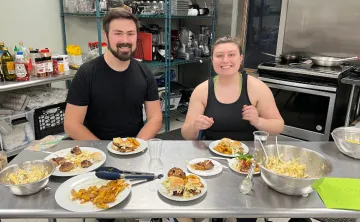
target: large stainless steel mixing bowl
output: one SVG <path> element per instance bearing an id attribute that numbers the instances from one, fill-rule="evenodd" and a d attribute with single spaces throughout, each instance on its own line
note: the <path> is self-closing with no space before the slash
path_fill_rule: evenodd
<path id="1" fill-rule="evenodd" d="M 339 150 L 346 155 L 347 155 L 356 159 L 360 159 L 360 144 L 354 143 L 355 142 L 359 142 L 360 140 L 360 130 L 359 128 L 351 127 L 341 127 L 333 130 L 331 134 Z M 350 141 L 355 141 L 353 142 L 348 142 Z"/>
<path id="2" fill-rule="evenodd" d="M 49 178 L 53 173 L 55 169 L 55 167 L 51 162 L 44 160 L 36 160 L 34 161 L 28 161 L 18 164 L 10 165 L 3 169 L 0 173 L 0 184 L 5 186 L 9 188 L 12 193 L 16 195 L 28 195 L 33 194 L 39 191 L 44 188 L 47 184 L 49 180 Z M 8 181 L 8 177 L 11 173 L 17 171 L 15 170 L 21 169 L 28 170 L 32 168 L 32 166 L 44 166 L 44 168 L 48 173 L 48 175 L 42 179 L 29 184 L 17 185 L 12 184 Z"/>
<path id="3" fill-rule="evenodd" d="M 296 178 L 285 176 L 279 175 L 269 170 L 260 164 L 261 176 L 265 183 L 275 190 L 281 193 L 289 195 L 306 195 L 314 191 L 311 186 L 314 181 L 320 178 L 328 176 L 332 172 L 333 168 L 331 163 L 322 155 L 314 151 L 304 148 L 288 145 L 282 145 L 278 144 L 279 152 L 284 156 L 280 157 L 285 161 L 292 160 L 292 158 L 299 159 L 299 162 L 307 166 L 306 173 L 310 177 L 306 178 Z M 267 145 L 265 148 L 268 156 L 273 156 L 277 157 L 276 145 Z M 257 154 L 255 160 L 260 163 L 265 159 L 264 151 L 260 149 Z"/>

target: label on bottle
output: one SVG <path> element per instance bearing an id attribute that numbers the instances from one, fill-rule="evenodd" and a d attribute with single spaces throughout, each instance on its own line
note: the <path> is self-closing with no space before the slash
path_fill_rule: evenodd
<path id="1" fill-rule="evenodd" d="M 49 73 L 52 73 L 53 71 L 53 65 L 51 61 L 50 62 L 46 62 L 46 67 L 45 68 L 46 70 L 45 71 Z"/>
<path id="2" fill-rule="evenodd" d="M 36 66 L 36 73 L 38 74 L 42 74 L 46 72 L 45 69 L 45 64 L 43 63 L 37 63 Z"/>
<path id="3" fill-rule="evenodd" d="M 6 65 L 8 72 L 9 75 L 14 75 L 15 73 L 15 66 L 14 62 L 10 61 L 12 62 L 6 62 Z"/>
<path id="4" fill-rule="evenodd" d="M 15 66 L 15 73 L 17 77 L 18 78 L 22 78 L 26 77 L 27 73 L 27 69 L 25 65 L 26 64 L 20 63 L 16 63 Z"/>

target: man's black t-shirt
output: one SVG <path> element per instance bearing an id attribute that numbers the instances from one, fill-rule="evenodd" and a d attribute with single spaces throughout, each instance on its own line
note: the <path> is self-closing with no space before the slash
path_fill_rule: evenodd
<path id="1" fill-rule="evenodd" d="M 147 67 L 134 59 L 131 59 L 129 66 L 124 72 L 118 72 L 111 69 L 105 61 L 104 57 L 101 56 L 82 65 L 77 72 L 72 82 L 68 93 L 67 102 L 74 105 L 81 106 L 88 106 L 84 124 L 94 135 L 103 140 L 111 140 L 116 137 L 135 137 L 143 126 L 143 119 L 142 106 L 145 101 L 153 101 L 159 99 L 157 85 L 154 77 Z"/>

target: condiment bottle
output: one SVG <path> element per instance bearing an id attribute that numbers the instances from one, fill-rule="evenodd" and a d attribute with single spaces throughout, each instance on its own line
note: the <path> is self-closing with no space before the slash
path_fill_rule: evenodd
<path id="1" fill-rule="evenodd" d="M 16 80 L 19 81 L 29 81 L 30 77 L 29 69 L 28 67 L 29 63 L 24 58 L 23 52 L 18 52 L 16 56 L 15 65 L 15 70 Z"/>
<path id="2" fill-rule="evenodd" d="M 35 58 L 36 68 L 36 76 L 39 77 L 46 77 L 45 63 L 43 63 L 43 58 Z"/>
<path id="3" fill-rule="evenodd" d="M 4 74 L 6 82 L 7 81 L 12 81 L 16 79 L 15 72 L 15 68 L 12 56 L 9 52 L 7 47 L 3 47 L 3 53 L 1 57 L 2 65 L 2 70 Z"/>
<path id="4" fill-rule="evenodd" d="M 5 77 L 3 72 L 2 69 L 2 63 L 1 58 L 3 51 L 2 53 L 2 49 L 1 49 L 0 50 L 0 78 L 1 82 L 4 82 L 5 81 Z M 0 49 L 1 47 L 1 46 L 0 44 Z"/>

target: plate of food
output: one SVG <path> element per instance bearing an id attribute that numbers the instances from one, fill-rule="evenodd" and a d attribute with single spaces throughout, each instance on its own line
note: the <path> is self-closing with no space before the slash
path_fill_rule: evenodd
<path id="1" fill-rule="evenodd" d="M 209 158 L 198 158 L 192 160 L 187 164 L 187 168 L 190 172 L 200 176 L 212 176 L 221 173 L 223 167 L 218 161 L 207 159 Z"/>
<path id="2" fill-rule="evenodd" d="M 207 191 L 207 185 L 206 181 L 202 178 L 194 174 L 187 174 L 179 168 L 173 167 L 175 168 L 170 169 L 167 177 L 163 177 L 158 184 L 158 192 L 163 196 L 171 200 L 184 202 L 185 201 L 189 201 L 197 199 L 204 195 Z"/>
<path id="3" fill-rule="evenodd" d="M 249 152 L 249 148 L 244 144 L 239 141 L 228 139 L 230 138 L 224 138 L 220 140 L 214 141 L 211 143 L 210 143 L 209 147 L 211 151 L 219 155 L 226 157 L 236 157 L 238 152 L 245 154 Z"/>
<path id="4" fill-rule="evenodd" d="M 56 191 L 55 195 L 55 199 L 58 204 L 63 208 L 70 211 L 77 212 L 94 212 L 104 210 L 113 207 L 123 201 L 130 194 L 131 190 L 131 184 L 129 180 L 106 180 L 100 179 L 96 177 L 95 172 L 91 172 L 79 175 L 71 178 L 66 181 L 60 185 Z"/>
<path id="5" fill-rule="evenodd" d="M 147 148 L 147 143 L 146 141 L 139 138 L 127 137 L 129 138 L 123 138 L 117 137 L 119 138 L 114 138 L 113 141 L 108 144 L 107 149 L 112 153 L 122 155 L 129 155 L 139 153 L 143 151 Z"/>
<path id="6" fill-rule="evenodd" d="M 73 148 L 69 148 L 58 151 L 51 154 L 44 158 L 44 159 L 49 161 L 53 163 L 56 167 L 56 168 L 53 174 L 55 176 L 74 176 L 92 171 L 100 167 L 106 160 L 106 154 L 102 151 L 96 148 L 88 147 L 82 147 L 76 146 Z"/>
<path id="7" fill-rule="evenodd" d="M 228 161 L 229 167 L 236 172 L 242 174 L 248 174 L 252 164 L 252 162 L 255 162 L 256 166 L 253 173 L 254 175 L 260 173 L 260 169 L 258 164 L 254 161 L 253 156 L 249 154 L 243 154 L 239 153 L 237 157 L 233 158 Z"/>

